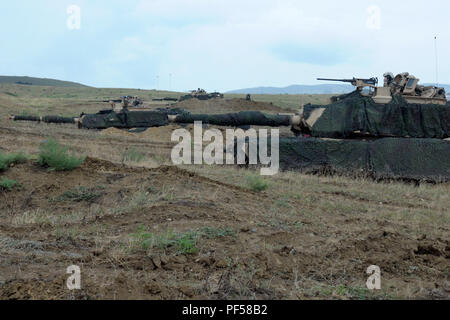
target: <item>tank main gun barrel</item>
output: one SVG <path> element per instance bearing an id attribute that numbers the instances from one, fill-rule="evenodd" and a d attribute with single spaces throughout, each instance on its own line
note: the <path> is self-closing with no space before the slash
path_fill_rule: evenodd
<path id="1" fill-rule="evenodd" d="M 77 122 L 77 118 L 73 117 L 63 117 L 55 115 L 39 116 L 17 115 L 11 115 L 8 117 L 10 120 L 17 121 L 31 121 L 35 122 L 56 123 L 61 123 L 65 124 L 66 123 L 68 124 Z"/>

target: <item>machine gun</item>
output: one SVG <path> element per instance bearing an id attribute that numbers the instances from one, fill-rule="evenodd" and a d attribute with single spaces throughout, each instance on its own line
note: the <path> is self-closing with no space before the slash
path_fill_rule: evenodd
<path id="1" fill-rule="evenodd" d="M 356 86 L 360 92 L 364 87 L 369 87 L 373 88 L 377 86 L 378 84 L 378 78 L 374 77 L 373 77 L 369 79 L 361 79 L 357 78 L 349 79 L 335 79 L 319 78 L 316 80 L 325 81 L 334 81 L 350 83 L 354 86 Z"/>

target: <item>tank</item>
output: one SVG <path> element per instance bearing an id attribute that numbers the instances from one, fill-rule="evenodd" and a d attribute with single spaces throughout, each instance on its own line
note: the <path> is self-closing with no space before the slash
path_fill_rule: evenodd
<path id="1" fill-rule="evenodd" d="M 249 111 L 225 114 L 193 114 L 181 109 L 161 109 L 150 111 L 131 111 L 126 106 L 119 110 L 105 110 L 95 114 L 83 114 L 77 119 L 50 119 L 77 123 L 79 128 L 92 129 L 102 129 L 113 127 L 129 129 L 164 126 L 170 123 L 186 124 L 201 121 L 205 124 L 236 127 L 241 127 L 250 125 L 275 127 L 288 126 L 294 133 L 295 137 L 283 137 L 279 139 L 279 157 L 281 169 L 313 173 L 341 174 L 371 177 L 375 179 L 399 179 L 415 181 L 443 182 L 450 181 L 450 108 L 443 88 L 418 86 L 418 79 L 405 72 L 394 78 L 391 73 L 386 73 L 383 87 L 378 87 L 378 78 L 362 79 L 330 79 L 349 82 L 356 86 L 356 90 L 348 94 L 333 97 L 328 105 L 303 105 L 296 114 L 267 114 L 256 111 Z M 12 116 L 14 120 L 42 121 L 42 119 L 25 119 Z"/>
<path id="2" fill-rule="evenodd" d="M 450 109 L 444 88 L 418 85 L 419 79 L 407 73 L 402 73 L 394 77 L 391 73 L 384 73 L 384 86 L 378 87 L 378 78 L 362 79 L 325 79 L 327 80 L 348 82 L 356 86 L 356 90 L 348 94 L 333 97 L 328 105 L 315 105 L 309 104 L 302 106 L 296 116 L 292 129 L 297 136 L 310 138 L 281 138 L 280 143 L 280 164 L 284 170 L 296 170 L 308 173 L 339 173 L 371 177 L 377 179 L 399 179 L 415 181 L 441 182 L 450 181 Z"/>
<path id="3" fill-rule="evenodd" d="M 182 101 L 191 99 L 206 100 L 218 98 L 222 98 L 225 96 L 224 95 L 218 92 L 208 93 L 203 89 L 199 88 L 196 90 L 194 90 L 189 93 L 191 94 L 185 95 L 180 97 L 179 101 Z"/>

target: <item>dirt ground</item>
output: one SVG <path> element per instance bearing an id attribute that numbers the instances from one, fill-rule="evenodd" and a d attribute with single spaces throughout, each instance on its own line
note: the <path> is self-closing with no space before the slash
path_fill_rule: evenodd
<path id="1" fill-rule="evenodd" d="M 244 99 L 235 98 L 233 99 L 217 99 L 203 100 L 191 99 L 176 103 L 174 106 L 194 112 L 201 113 L 223 113 L 245 111 L 257 111 L 278 113 L 287 112 L 296 112 L 300 107 L 300 101 L 298 104 L 297 108 L 282 108 L 271 102 L 251 101 L 247 101 Z"/>
<path id="2" fill-rule="evenodd" d="M 0 299 L 412 299 L 449 299 L 450 293 L 450 184 L 416 186 L 398 182 L 377 183 L 369 180 L 304 175 L 294 172 L 285 172 L 264 179 L 267 189 L 257 192 L 248 181 L 258 176 L 255 170 L 235 167 L 186 166 L 176 167 L 169 162 L 171 127 L 148 130 L 139 134 L 110 129 L 104 131 L 78 130 L 75 126 L 14 122 L 7 121 L 2 110 L 0 122 L 0 153 L 23 151 L 36 156 L 42 140 L 52 137 L 87 158 L 80 168 L 65 172 L 48 171 L 32 159 L 0 173 L 1 177 L 18 181 L 21 186 L 10 191 L 0 190 Z M 190 101 L 179 106 L 187 109 L 232 112 L 252 108 L 237 101 L 230 105 L 211 102 L 196 104 Z M 375 264 L 381 268 L 381 290 L 370 291 L 366 288 L 367 268 Z M 66 268 L 75 264 L 81 268 L 81 290 L 68 291 Z M 268 111 L 277 112 L 277 108 L 267 104 Z"/>

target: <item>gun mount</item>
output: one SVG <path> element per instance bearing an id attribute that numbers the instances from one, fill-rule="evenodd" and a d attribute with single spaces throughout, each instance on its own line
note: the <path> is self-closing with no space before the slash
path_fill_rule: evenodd
<path id="1" fill-rule="evenodd" d="M 342 82 L 351 83 L 352 85 L 357 87 L 360 92 L 364 87 L 376 87 L 378 84 L 378 78 L 374 77 L 368 79 L 352 78 L 354 79 L 337 79 L 319 78 L 316 80 L 323 81 L 329 81 Z"/>
<path id="2" fill-rule="evenodd" d="M 384 82 L 383 86 L 378 86 L 378 78 L 374 77 L 369 79 L 361 79 L 357 78 L 349 79 L 335 79 L 319 78 L 316 80 L 325 81 L 336 81 L 350 83 L 354 86 L 356 86 L 360 93 L 366 87 L 372 88 L 367 95 L 371 97 L 375 103 L 384 104 L 391 102 L 394 96 L 402 96 L 408 103 L 427 104 L 432 104 L 447 105 L 447 99 L 445 89 L 441 87 L 419 85 L 419 79 L 407 72 L 401 73 L 394 77 L 393 73 L 388 72 L 384 74 Z"/>

